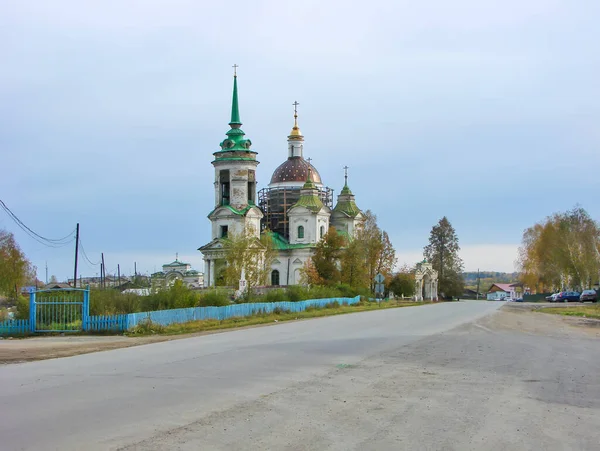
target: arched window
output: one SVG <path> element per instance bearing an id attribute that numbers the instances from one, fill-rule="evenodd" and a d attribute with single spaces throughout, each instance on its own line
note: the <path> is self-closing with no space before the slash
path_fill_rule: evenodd
<path id="1" fill-rule="evenodd" d="M 273 270 L 271 274 L 271 285 L 276 286 L 278 286 L 280 283 L 280 275 L 278 270 Z"/>
<path id="2" fill-rule="evenodd" d="M 297 231 L 298 239 L 303 239 L 304 237 L 304 227 L 301 225 L 299 225 Z"/>
<path id="3" fill-rule="evenodd" d="M 325 230 L 324 226 L 321 226 L 320 229 L 320 238 L 323 238 L 325 233 Z"/>

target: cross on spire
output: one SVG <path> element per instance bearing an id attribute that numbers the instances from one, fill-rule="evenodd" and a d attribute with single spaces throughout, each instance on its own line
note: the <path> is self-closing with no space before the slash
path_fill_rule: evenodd
<path id="1" fill-rule="evenodd" d="M 307 181 L 311 180 L 311 172 L 312 174 L 311 168 L 311 164 L 312 158 L 308 157 L 306 160 L 308 164 L 307 165 Z"/>
<path id="2" fill-rule="evenodd" d="M 344 166 L 343 168 L 345 172 L 345 186 L 347 186 L 348 172 L 349 167 L 348 166 Z"/>
<path id="3" fill-rule="evenodd" d="M 294 127 L 296 128 L 298 127 L 297 122 L 297 116 L 298 118 L 297 111 L 297 106 L 300 104 L 296 101 L 292 104 L 294 107 Z"/>
<path id="4" fill-rule="evenodd" d="M 237 75 L 237 68 L 240 67 L 236 64 L 235 63 L 232 67 L 234 68 L 234 77 L 238 76 Z"/>

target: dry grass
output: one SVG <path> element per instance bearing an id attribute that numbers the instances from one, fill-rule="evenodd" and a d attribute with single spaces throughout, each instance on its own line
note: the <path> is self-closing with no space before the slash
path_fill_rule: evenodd
<path id="1" fill-rule="evenodd" d="M 384 309 L 423 305 L 423 302 L 418 302 L 386 301 L 378 304 L 374 302 L 351 305 L 317 309 L 309 309 L 305 311 L 294 313 L 285 312 L 251 316 L 247 317 L 236 317 L 220 321 L 218 320 L 206 320 L 162 326 L 154 324 L 149 324 L 139 325 L 127 334 L 133 336 L 153 335 L 157 334 L 164 335 L 176 335 L 223 329 L 229 329 L 250 326 L 269 323 L 320 317 L 359 312 Z"/>
<path id="2" fill-rule="evenodd" d="M 538 310 L 544 313 L 556 314 L 566 316 L 572 316 L 579 317 L 600 319 L 600 305 L 596 304 L 591 305 L 584 305 L 568 307 L 560 308 L 545 308 Z"/>

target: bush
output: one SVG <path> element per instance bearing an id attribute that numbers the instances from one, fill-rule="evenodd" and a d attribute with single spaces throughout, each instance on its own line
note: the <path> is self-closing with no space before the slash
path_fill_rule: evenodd
<path id="1" fill-rule="evenodd" d="M 136 334 L 143 335 L 154 334 L 158 334 L 163 333 L 165 329 L 164 326 L 152 322 L 150 318 L 140 321 L 133 329 L 130 333 L 134 335 Z"/>
<path id="2" fill-rule="evenodd" d="M 258 302 L 286 302 L 290 301 L 288 294 L 285 290 L 281 289 L 276 289 L 274 290 L 270 290 L 264 295 L 264 299 L 259 299 Z"/>
<path id="3" fill-rule="evenodd" d="M 19 296 L 16 303 L 16 309 L 15 318 L 18 319 L 29 319 L 29 299 L 22 296 Z"/>
<path id="4" fill-rule="evenodd" d="M 211 306 L 225 306 L 230 304 L 230 301 L 227 292 L 223 290 L 219 290 L 215 289 L 204 292 L 200 297 L 199 301 L 197 305 L 202 307 Z"/>
<path id="5" fill-rule="evenodd" d="M 287 289 L 287 295 L 290 302 L 297 302 L 302 300 L 309 299 L 306 296 L 308 290 L 302 286 L 294 285 L 293 286 L 289 286 Z"/>
<path id="6" fill-rule="evenodd" d="M 277 315 L 282 314 L 288 313 L 290 312 L 289 310 L 278 306 L 274 308 L 272 313 Z"/>

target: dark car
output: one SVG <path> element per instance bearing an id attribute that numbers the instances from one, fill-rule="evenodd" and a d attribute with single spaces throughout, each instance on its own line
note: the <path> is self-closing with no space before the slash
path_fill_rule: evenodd
<path id="1" fill-rule="evenodd" d="M 571 291 L 564 291 L 559 293 L 555 300 L 557 302 L 579 302 L 580 298 L 580 294 L 579 292 Z"/>
<path id="2" fill-rule="evenodd" d="M 598 297 L 598 293 L 594 290 L 585 290 L 581 293 L 580 298 L 580 302 L 587 302 L 585 301 L 597 302 Z"/>

